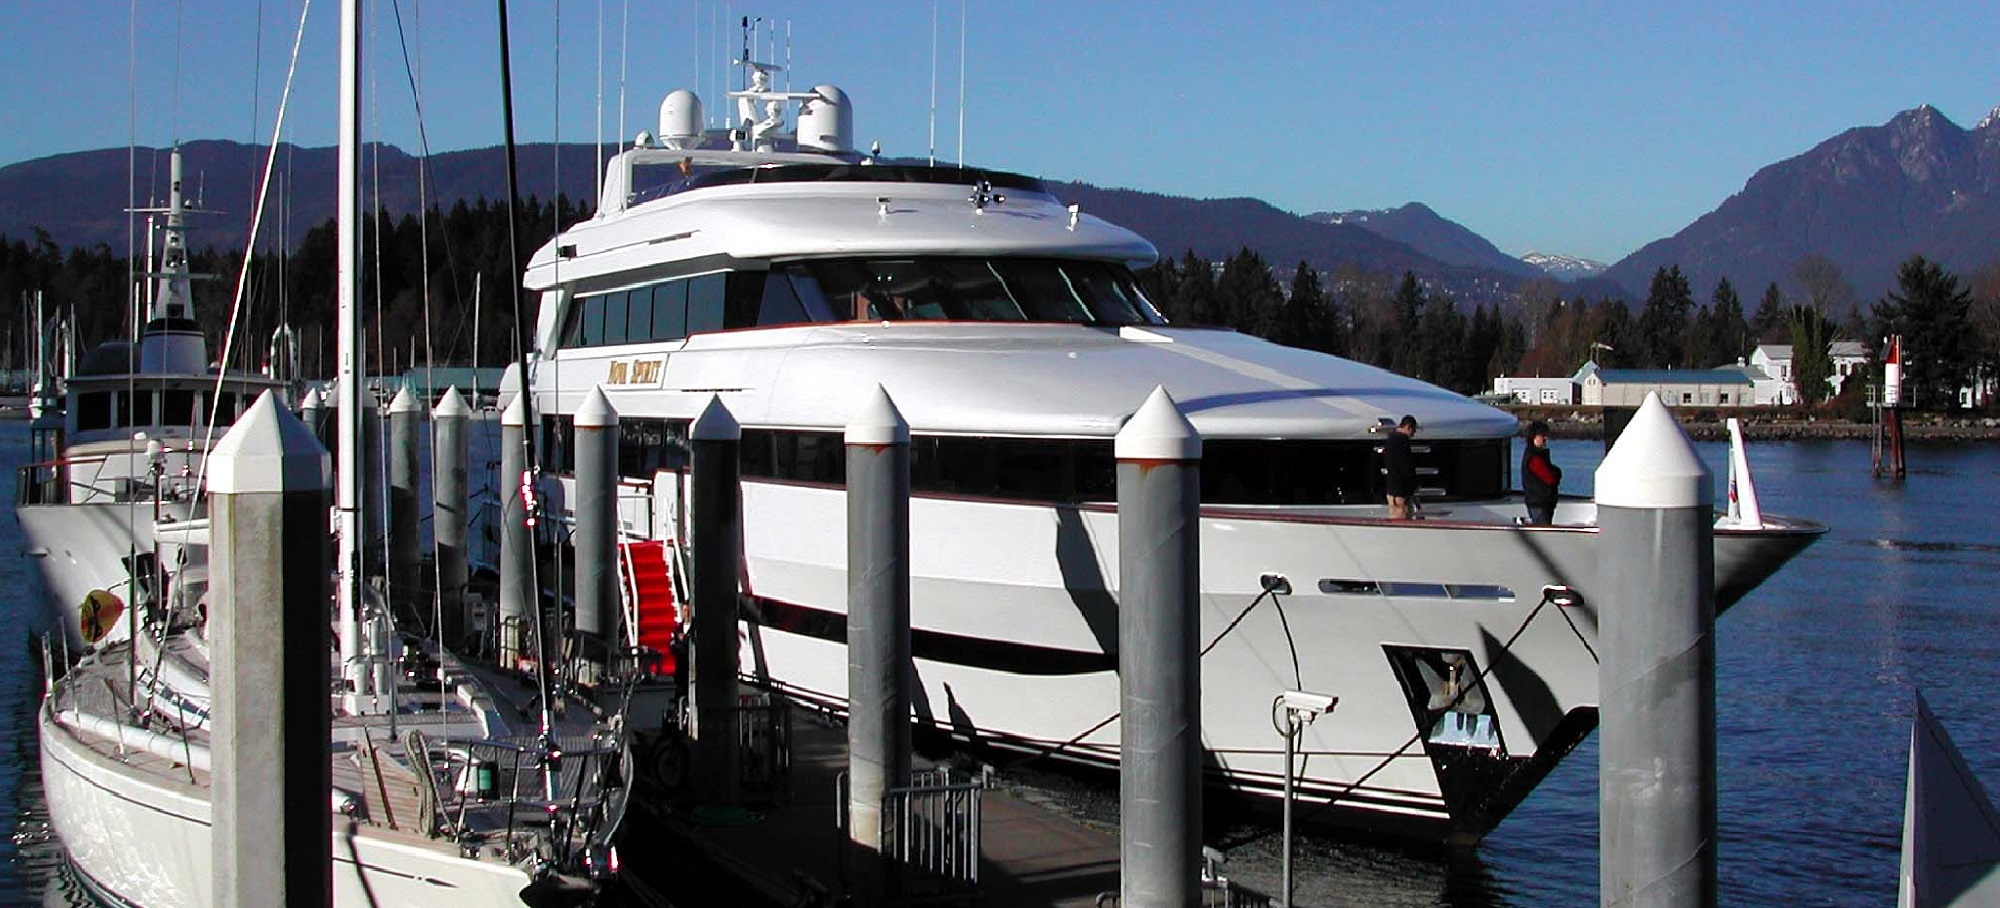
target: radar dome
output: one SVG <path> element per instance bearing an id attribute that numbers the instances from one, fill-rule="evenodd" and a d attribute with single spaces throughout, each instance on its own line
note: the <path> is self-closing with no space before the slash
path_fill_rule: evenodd
<path id="1" fill-rule="evenodd" d="M 799 112 L 797 134 L 799 148 L 831 152 L 843 152 L 851 149 L 853 125 L 853 113 L 850 101 L 844 91 L 832 85 L 817 85 L 812 90 L 818 97 L 803 103 Z"/>
<path id="2" fill-rule="evenodd" d="M 659 136 L 665 146 L 671 149 L 692 149 L 698 144 L 702 134 L 704 117 L 702 103 L 694 92 L 684 89 L 677 89 L 666 96 L 661 103 L 659 113 Z"/>

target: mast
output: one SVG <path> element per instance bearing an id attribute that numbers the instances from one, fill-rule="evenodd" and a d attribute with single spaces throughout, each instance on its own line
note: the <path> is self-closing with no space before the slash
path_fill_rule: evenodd
<path id="1" fill-rule="evenodd" d="M 191 284 L 186 239 L 186 215 L 201 212 L 187 205 L 184 191 L 183 158 L 178 147 L 170 153 L 170 184 L 167 208 L 148 210 L 147 310 L 143 327 L 138 327 L 140 372 L 200 374 L 207 370 L 206 342 L 193 315 Z M 154 269 L 152 236 L 155 226 L 154 215 L 165 214 L 157 273 Z"/>
<path id="2" fill-rule="evenodd" d="M 343 675 L 355 695 L 369 694 L 373 679 L 361 664 L 362 646 L 361 556 L 359 506 L 362 468 L 361 431 L 361 377 L 358 373 L 360 334 L 358 299 L 359 270 L 358 205 L 359 175 L 359 0 L 341 0 L 339 65 L 340 71 L 337 231 L 338 256 L 337 377 L 337 452 L 335 533 L 337 540 L 337 591 L 340 655 Z"/>

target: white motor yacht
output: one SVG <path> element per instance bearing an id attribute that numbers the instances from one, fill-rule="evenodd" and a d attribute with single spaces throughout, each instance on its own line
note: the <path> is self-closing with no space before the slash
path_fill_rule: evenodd
<path id="1" fill-rule="evenodd" d="M 1165 386 L 1203 437 L 1201 550 L 1202 732 L 1211 783 L 1271 798 L 1283 788 L 1283 743 L 1270 712 L 1287 689 L 1338 696 L 1338 710 L 1305 730 L 1300 748 L 1302 814 L 1437 841 L 1478 842 L 1597 724 L 1597 532 L 1593 501 L 1565 498 L 1552 526 L 1528 526 L 1510 473 L 1516 418 L 1451 392 L 1366 365 L 1225 330 L 1169 324 L 1132 276 L 1158 256 L 1146 239 L 1064 203 L 1035 178 L 981 168 L 885 162 L 852 150 L 852 106 L 838 87 L 774 91 L 768 66 L 752 63 L 731 131 L 704 130 L 700 99 L 678 90 L 663 101 L 658 136 L 644 134 L 609 160 L 597 212 L 540 248 L 524 276 L 541 305 L 527 382 L 540 423 L 544 470 L 568 472 L 573 413 L 598 388 L 620 413 L 621 514 L 630 539 L 686 542 L 687 426 L 716 397 L 742 426 L 742 662 L 748 680 L 838 710 L 846 699 L 844 426 L 880 384 L 912 428 L 911 580 L 916 720 L 986 744 L 1114 768 L 1119 756 L 1118 555 L 1112 436 L 1155 386 Z M 1813 522 L 1764 515 L 1719 521 L 1715 533 L 1716 603 L 1731 605 L 1824 532 Z M 1415 415 L 1422 520 L 1389 520 L 1382 490 L 1382 434 L 1404 414 Z"/>
<path id="2" fill-rule="evenodd" d="M 200 516 L 199 481 L 207 451 L 239 414 L 267 389 L 285 393 L 286 382 L 268 376 L 224 371 L 212 365 L 201 328 L 195 319 L 186 235 L 189 208 L 184 191 L 181 153 L 171 152 L 167 207 L 141 211 L 163 217 L 158 271 L 146 276 L 151 287 L 149 313 L 136 345 L 126 340 L 113 340 L 89 350 L 66 379 L 62 408 L 39 411 L 31 428 L 32 463 L 18 475 L 16 509 L 45 590 L 49 626 L 62 628 L 66 650 L 75 656 L 105 634 L 139 595 L 135 585 L 155 583 L 159 572 L 150 564 L 155 526 Z"/>

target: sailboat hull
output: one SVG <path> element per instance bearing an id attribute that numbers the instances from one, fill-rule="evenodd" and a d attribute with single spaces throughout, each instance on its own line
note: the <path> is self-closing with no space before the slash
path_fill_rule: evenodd
<path id="1" fill-rule="evenodd" d="M 71 861 L 97 891 L 121 904 L 145 906 L 207 905 L 213 903 L 211 813 L 205 772 L 192 773 L 182 765 L 134 750 L 120 755 L 116 743 L 67 728 L 46 703 L 39 715 L 42 777 L 50 820 Z M 330 834 L 334 873 L 334 906 L 401 906 L 432 908 L 441 904 L 493 905 L 520 904 L 519 892 L 531 882 L 527 873 L 501 862 L 461 859 L 440 843 L 337 817 Z"/>

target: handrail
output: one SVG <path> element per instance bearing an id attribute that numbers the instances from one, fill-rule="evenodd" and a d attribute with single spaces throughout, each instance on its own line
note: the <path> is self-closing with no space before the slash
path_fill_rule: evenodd
<path id="1" fill-rule="evenodd" d="M 629 547 L 625 544 L 618 544 L 619 570 L 619 585 L 625 632 L 625 642 L 627 647 L 634 649 L 638 647 L 639 606 L 636 579 L 636 567 L 631 557 Z"/>

